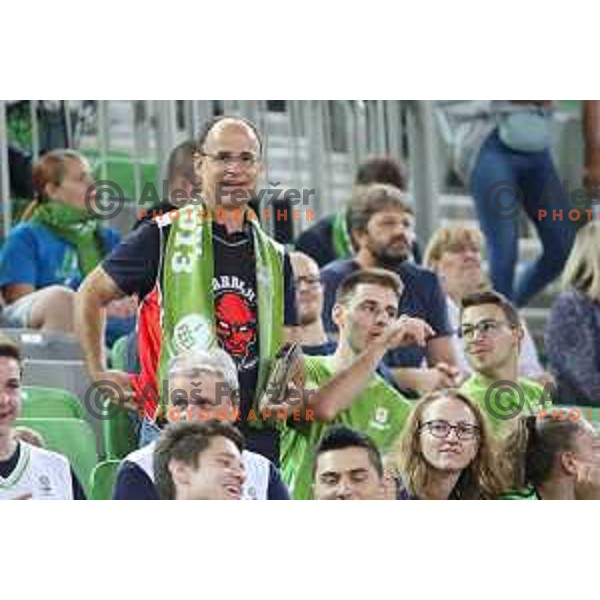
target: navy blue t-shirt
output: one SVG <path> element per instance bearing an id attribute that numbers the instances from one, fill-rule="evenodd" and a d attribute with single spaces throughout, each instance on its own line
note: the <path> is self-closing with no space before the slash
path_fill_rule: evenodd
<path id="1" fill-rule="evenodd" d="M 436 274 L 409 261 L 400 262 L 395 270 L 402 280 L 404 285 L 404 291 L 399 304 L 399 314 L 420 318 L 427 322 L 435 330 L 435 337 L 450 336 L 451 330 L 448 320 L 446 300 L 440 283 Z M 325 330 L 329 332 L 336 332 L 337 328 L 332 320 L 332 309 L 335 303 L 335 294 L 340 283 L 352 273 L 360 269 L 360 265 L 353 259 L 336 260 L 321 270 L 321 277 L 324 288 L 324 300 L 322 317 Z M 426 347 L 410 346 L 389 351 L 385 358 L 385 363 L 390 367 L 410 367 L 419 368 L 426 357 Z"/>
<path id="2" fill-rule="evenodd" d="M 303 232 L 295 243 L 295 249 L 311 257 L 316 261 L 320 268 L 324 267 L 337 259 L 333 241 L 333 226 L 336 216 L 332 215 L 321 219 L 314 225 Z M 421 252 L 418 243 L 415 241 L 412 248 L 413 259 L 416 264 L 421 264 Z"/>
<path id="3" fill-rule="evenodd" d="M 217 334 L 220 344 L 232 357 L 238 370 L 242 420 L 242 427 L 249 449 L 259 453 L 276 462 L 279 456 L 277 431 L 271 427 L 259 430 L 251 428 L 246 419 L 254 400 L 258 371 L 259 344 L 258 325 L 256 267 L 252 228 L 248 225 L 240 232 L 228 233 L 223 225 L 213 223 L 213 240 L 214 267 L 213 288 L 217 320 L 222 326 L 218 327 Z M 169 223 L 160 229 L 154 220 L 143 222 L 122 241 L 102 263 L 103 268 L 123 292 L 130 295 L 135 294 L 142 300 L 154 289 L 161 274 L 162 261 L 171 228 Z M 284 294 L 284 326 L 297 326 L 296 293 L 290 259 L 286 251 L 283 262 Z"/>

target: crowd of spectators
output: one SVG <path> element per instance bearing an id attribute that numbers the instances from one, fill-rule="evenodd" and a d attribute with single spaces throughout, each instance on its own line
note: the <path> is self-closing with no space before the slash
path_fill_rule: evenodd
<path id="1" fill-rule="evenodd" d="M 562 236 L 560 250 L 550 260 L 548 248 L 512 289 L 512 259 L 494 242 L 494 223 L 482 216 L 482 228 L 441 226 L 429 240 L 416 240 L 415 211 L 405 191 L 404 167 L 388 157 L 371 158 L 360 168 L 346 210 L 317 224 L 302 235 L 292 252 L 268 236 L 250 205 L 259 181 L 264 142 L 254 124 L 239 117 L 218 117 L 207 122 L 197 138 L 175 148 L 169 162 L 169 190 L 202 190 L 202 203 L 164 203 L 160 214 L 142 219 L 122 241 L 114 230 L 101 227 L 89 209 L 95 195 L 86 158 L 71 150 L 50 151 L 32 168 L 36 197 L 22 222 L 10 232 L 0 255 L 0 285 L 5 303 L 4 316 L 14 326 L 76 333 L 92 381 L 113 381 L 125 392 L 139 426 L 139 448 L 122 459 L 114 487 L 114 499 L 395 499 L 600 498 L 600 439 L 590 422 L 555 416 L 555 405 L 600 405 L 600 362 L 596 352 L 600 341 L 600 230 L 592 222 Z M 83 491 L 66 458 L 48 449 L 36 433 L 15 427 L 22 403 L 23 362 L 19 348 L 8 339 L 0 342 L 0 498 L 83 498 Z M 520 176 L 536 168 L 533 187 L 554 176 L 546 148 L 511 148 L 509 120 L 502 132 L 490 130 L 474 158 L 473 193 L 481 214 L 481 186 L 493 183 L 500 167 Z M 565 260 L 564 289 L 553 305 L 546 329 L 547 364 L 517 309 L 559 273 Z M 127 372 L 110 369 L 105 352 L 118 336 L 127 336 L 133 353 Z M 537 228 L 545 241 L 564 230 Z M 277 368 L 285 371 L 282 386 L 273 382 Z M 490 276 L 485 273 L 484 237 L 487 241 Z"/>

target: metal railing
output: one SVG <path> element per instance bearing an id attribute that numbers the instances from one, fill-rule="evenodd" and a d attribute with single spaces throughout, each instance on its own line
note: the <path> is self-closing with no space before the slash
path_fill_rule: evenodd
<path id="1" fill-rule="evenodd" d="M 438 183 L 432 103 L 412 101 L 286 101 L 284 112 L 276 113 L 269 111 L 266 101 L 247 100 L 243 101 L 132 101 L 124 102 L 100 101 L 96 102 L 95 138 L 90 138 L 97 154 L 100 178 L 106 179 L 109 160 L 115 149 L 115 119 L 113 112 L 118 109 L 129 115 L 128 122 L 120 121 L 121 135 L 126 125 L 128 145 L 126 152 L 133 171 L 133 190 L 136 198 L 140 198 L 144 184 L 142 170 L 144 164 L 155 162 L 157 183 L 163 180 L 165 165 L 170 151 L 177 143 L 196 134 L 201 124 L 218 110 L 224 113 L 244 116 L 256 124 L 264 139 L 264 183 L 276 182 L 286 187 L 317 189 L 312 207 L 317 218 L 340 209 L 348 198 L 357 167 L 367 156 L 386 155 L 409 163 L 411 195 L 415 205 L 419 237 L 426 239 L 437 223 L 437 205 Z M 8 136 L 4 101 L 0 101 L 0 188 L 5 236 L 11 224 L 10 186 L 8 176 Z M 33 160 L 40 154 L 37 100 L 30 103 Z M 81 141 L 73 132 L 72 114 L 65 102 L 65 115 L 69 141 L 77 147 Z M 300 223 L 300 229 L 311 224 Z"/>

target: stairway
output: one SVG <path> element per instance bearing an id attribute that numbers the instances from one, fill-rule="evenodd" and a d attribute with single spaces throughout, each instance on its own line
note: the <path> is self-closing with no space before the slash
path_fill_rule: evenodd
<path id="1" fill-rule="evenodd" d="M 307 206 L 299 204 L 295 207 L 301 210 L 302 218 L 293 224 L 295 236 L 314 223 L 306 219 L 308 209 L 314 210 L 314 219 L 338 212 L 350 196 L 356 164 L 350 153 L 330 150 L 323 153 L 319 163 L 315 164 L 315 144 L 308 138 L 306 130 L 298 135 L 293 135 L 292 118 L 283 105 L 276 110 L 262 110 L 256 120 L 264 138 L 264 176 L 259 186 L 268 190 L 276 188 L 305 190 L 316 189 Z M 578 114 L 570 110 L 559 110 L 556 115 L 554 152 L 561 177 L 572 190 L 581 179 L 582 149 L 581 128 Z M 133 155 L 134 141 L 134 107 L 132 101 L 111 101 L 108 106 L 108 125 L 110 132 L 110 155 L 115 160 L 122 161 Z M 478 226 L 471 198 L 460 187 L 444 185 L 439 196 L 440 225 L 467 224 Z M 542 293 L 523 314 L 538 344 L 542 343 L 544 323 L 550 306 L 560 286 L 555 282 Z M 141 160 L 156 175 L 157 169 L 156 115 L 150 114 L 142 139 L 145 153 Z M 519 265 L 536 257 L 541 248 L 533 228 L 524 218 L 519 246 Z M 114 223 L 124 232 L 134 223 L 137 207 L 134 202 Z M 438 159 L 441 177 L 445 180 L 450 171 L 448 156 L 439 140 Z M 98 148 L 98 131 L 92 131 L 82 139 L 81 148 L 93 150 Z M 190 130 L 182 126 L 176 130 L 177 143 L 187 138 Z M 229 101 L 227 114 L 235 114 L 238 104 Z M 315 171 L 323 173 L 319 179 L 315 175 Z M 267 192 L 265 199 L 273 197 Z M 314 183 L 320 179 L 321 185 Z"/>

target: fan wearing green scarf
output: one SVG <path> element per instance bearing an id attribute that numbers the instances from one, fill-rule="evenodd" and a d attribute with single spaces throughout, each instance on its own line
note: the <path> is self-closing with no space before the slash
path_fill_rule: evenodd
<path id="1" fill-rule="evenodd" d="M 118 243 L 119 235 L 116 230 L 101 227 L 96 219 L 86 209 L 86 194 L 93 184 L 89 165 L 84 157 L 72 150 L 55 150 L 45 154 L 33 167 L 33 181 L 38 199 L 30 205 L 23 222 L 11 230 L 0 256 L 0 286 L 6 305 L 4 316 L 13 326 L 68 332 L 73 331 L 74 293 L 83 278 L 98 265 L 106 253 Z M 133 313 L 127 306 L 114 307 L 115 316 L 126 316 Z M 90 190 L 90 199 L 94 199 L 94 189 Z"/>
<path id="2" fill-rule="evenodd" d="M 240 378 L 242 429 L 250 449 L 277 461 L 278 443 L 276 431 L 259 422 L 249 422 L 246 417 L 266 379 L 272 358 L 286 341 L 295 339 L 296 311 L 291 265 L 284 248 L 263 232 L 248 204 L 256 190 L 261 167 L 261 142 L 253 124 L 238 118 L 222 117 L 207 123 L 199 137 L 195 165 L 197 180 L 202 193 L 201 202 L 194 198 L 186 206 L 140 224 L 84 282 L 77 298 L 77 325 L 91 375 L 94 380 L 109 379 L 127 387 L 126 373 L 106 371 L 99 343 L 102 329 L 102 308 L 106 302 L 135 292 L 144 305 L 152 300 L 157 304 L 155 322 L 148 324 L 146 342 L 139 346 L 141 363 L 158 363 L 156 385 L 159 395 L 164 389 L 165 367 L 173 356 L 186 352 L 221 347 L 233 358 Z M 145 413 L 139 444 L 149 443 L 159 435 L 166 399 L 161 395 L 154 421 Z"/>

